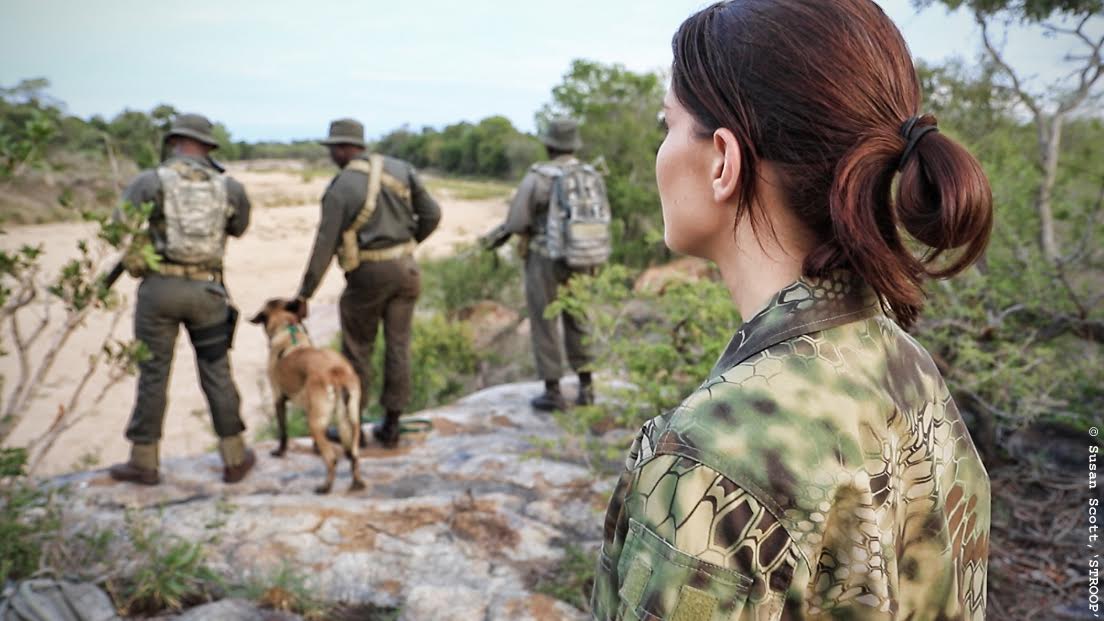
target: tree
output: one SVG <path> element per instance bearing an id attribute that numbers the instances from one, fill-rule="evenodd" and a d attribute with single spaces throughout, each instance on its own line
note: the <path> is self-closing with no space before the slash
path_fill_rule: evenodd
<path id="1" fill-rule="evenodd" d="M 1037 165 L 1043 176 L 1037 190 L 1035 203 L 1040 225 L 1038 239 L 1045 258 L 1061 270 L 1070 257 L 1063 256 L 1053 210 L 1053 191 L 1057 179 L 1063 131 L 1067 121 L 1087 103 L 1099 100 L 1101 94 L 1097 87 L 1104 72 L 1104 35 L 1089 34 L 1089 21 L 1104 9 L 1104 0 L 938 0 L 951 9 L 964 7 L 971 11 L 980 29 L 984 49 L 991 63 L 1007 81 L 1012 91 L 1033 118 L 1037 136 Z M 1065 59 L 1079 64 L 1076 70 L 1044 93 L 1033 92 L 1024 79 L 1006 60 L 993 31 L 1014 21 L 1036 24 L 1051 36 L 1067 38 L 1083 55 L 1071 51 Z M 1075 25 L 1063 26 L 1049 21 L 1055 15 Z M 937 0 L 921 0 L 918 4 L 923 7 L 932 4 Z"/>

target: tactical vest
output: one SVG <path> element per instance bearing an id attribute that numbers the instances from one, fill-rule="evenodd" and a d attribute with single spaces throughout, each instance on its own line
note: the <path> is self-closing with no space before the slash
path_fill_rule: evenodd
<path id="1" fill-rule="evenodd" d="M 165 236 L 162 254 L 171 262 L 186 265 L 199 265 L 212 266 L 220 264 L 225 251 L 226 239 L 226 225 L 234 210 L 228 200 L 227 177 L 217 171 L 183 159 L 174 159 L 156 169 L 163 191 L 163 204 L 162 209 L 165 221 Z"/>
<path id="2" fill-rule="evenodd" d="M 535 168 L 538 172 L 552 178 L 552 185 L 544 230 L 544 246 L 548 257 L 555 260 L 563 260 L 569 268 L 580 269 L 590 268 L 606 263 L 610 256 L 612 247 L 610 233 L 611 212 L 602 176 L 591 165 L 575 163 L 563 166 L 544 164 Z"/>
<path id="3" fill-rule="evenodd" d="M 365 202 L 350 226 L 342 232 L 341 244 L 338 250 L 338 264 L 346 272 L 355 270 L 363 261 L 378 261 L 389 260 L 413 252 L 413 241 L 390 248 L 372 251 L 360 249 L 359 233 L 374 215 L 382 188 L 386 188 L 400 200 L 409 210 L 413 219 L 412 196 L 410 186 L 384 171 L 385 158 L 379 154 L 371 154 L 368 160 L 354 159 L 346 165 L 345 169 L 365 173 L 368 177 Z"/>

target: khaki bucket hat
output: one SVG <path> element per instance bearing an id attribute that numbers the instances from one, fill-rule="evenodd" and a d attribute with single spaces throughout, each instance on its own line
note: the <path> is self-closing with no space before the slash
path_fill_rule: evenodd
<path id="1" fill-rule="evenodd" d="M 334 120 L 329 127 L 329 135 L 320 141 L 321 144 L 326 145 L 348 144 L 362 147 L 366 146 L 364 139 L 364 126 L 359 122 L 350 118 Z"/>
<path id="2" fill-rule="evenodd" d="M 165 138 L 166 142 L 171 136 L 185 136 L 196 140 L 213 148 L 218 148 L 218 143 L 213 134 L 213 124 L 204 116 L 197 114 L 181 114 L 175 117 Z"/>
<path id="3" fill-rule="evenodd" d="M 579 150 L 583 145 L 579 133 L 578 122 L 573 119 L 562 117 L 550 119 L 547 125 L 542 131 L 539 138 L 544 145 L 561 151 L 572 152 Z"/>

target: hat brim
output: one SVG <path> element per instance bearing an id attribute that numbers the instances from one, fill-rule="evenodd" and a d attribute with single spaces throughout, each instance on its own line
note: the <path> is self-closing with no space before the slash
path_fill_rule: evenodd
<path id="1" fill-rule="evenodd" d="M 366 147 L 365 141 L 351 137 L 328 137 L 323 139 L 319 140 L 320 144 L 328 146 L 335 145 L 341 145 L 343 144 L 361 147 Z"/>
<path id="2" fill-rule="evenodd" d="M 198 141 L 216 150 L 219 146 L 217 142 L 212 136 L 187 129 L 175 129 L 169 131 L 164 140 L 165 141 L 174 136 L 181 136 L 190 138 Z"/>
<path id="3" fill-rule="evenodd" d="M 545 146 L 562 151 L 577 151 L 582 148 L 582 142 L 580 137 L 576 136 L 574 140 L 570 141 L 560 141 L 550 137 L 541 137 L 540 140 Z"/>

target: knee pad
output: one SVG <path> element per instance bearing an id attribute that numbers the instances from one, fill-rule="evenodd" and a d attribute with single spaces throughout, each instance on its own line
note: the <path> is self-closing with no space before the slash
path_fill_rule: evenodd
<path id="1" fill-rule="evenodd" d="M 208 362 L 212 362 L 226 356 L 230 343 L 226 322 L 222 322 L 213 325 L 199 328 L 188 328 L 189 336 L 198 359 Z"/>

